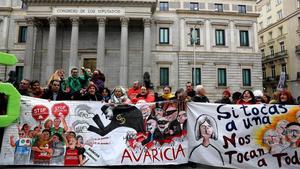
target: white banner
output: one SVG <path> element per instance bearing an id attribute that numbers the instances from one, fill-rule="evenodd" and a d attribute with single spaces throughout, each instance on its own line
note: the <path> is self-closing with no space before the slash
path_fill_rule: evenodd
<path id="1" fill-rule="evenodd" d="M 60 15 L 67 16 L 71 15 L 80 16 L 124 16 L 125 14 L 125 10 L 124 8 L 108 7 L 54 7 L 53 10 L 53 15 Z"/>
<path id="2" fill-rule="evenodd" d="M 236 168 L 300 168 L 300 106 L 270 105 L 261 104 L 257 105 L 226 105 L 212 104 L 188 103 L 188 127 L 189 149 L 189 161 L 214 166 Z"/>
<path id="3" fill-rule="evenodd" d="M 80 165 L 87 166 L 126 165 L 154 165 L 181 164 L 187 162 L 188 148 L 186 127 L 187 123 L 186 111 L 181 111 L 177 109 L 177 103 L 160 103 L 116 106 L 106 105 L 100 102 L 82 101 L 51 101 L 26 97 L 22 97 L 21 106 L 21 115 L 18 121 L 5 129 L 2 147 L 0 157 L 0 165 L 45 165 L 76 166 Z"/>

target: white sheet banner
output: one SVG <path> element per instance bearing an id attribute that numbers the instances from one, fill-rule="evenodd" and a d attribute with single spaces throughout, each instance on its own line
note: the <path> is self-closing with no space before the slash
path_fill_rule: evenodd
<path id="1" fill-rule="evenodd" d="M 188 127 L 189 149 L 189 161 L 214 166 L 240 168 L 300 168 L 300 106 L 270 105 L 261 104 L 257 105 L 228 105 L 212 104 L 188 103 Z"/>
<path id="2" fill-rule="evenodd" d="M 156 165 L 179 164 L 188 162 L 187 123 L 187 117 L 186 112 L 177 108 L 178 103 L 160 103 L 132 105 L 106 105 L 100 102 L 82 101 L 58 101 L 50 102 L 46 100 L 27 97 L 22 97 L 21 106 L 21 115 L 18 121 L 5 129 L 2 147 L 0 157 L 0 165 L 34 165 L 85 166 L 126 165 Z"/>

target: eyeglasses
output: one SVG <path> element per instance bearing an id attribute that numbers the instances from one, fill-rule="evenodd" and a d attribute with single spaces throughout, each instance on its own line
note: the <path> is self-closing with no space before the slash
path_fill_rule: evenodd
<path id="1" fill-rule="evenodd" d="M 24 133 L 19 133 L 18 132 L 19 136 L 24 136 L 26 134 Z"/>
<path id="2" fill-rule="evenodd" d="M 292 129 L 287 129 L 287 133 L 290 134 L 300 134 L 300 130 Z"/>

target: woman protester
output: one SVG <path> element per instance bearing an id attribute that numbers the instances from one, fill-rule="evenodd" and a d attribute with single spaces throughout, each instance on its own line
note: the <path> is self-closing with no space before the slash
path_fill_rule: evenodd
<path id="1" fill-rule="evenodd" d="M 252 91 L 250 90 L 245 90 L 242 94 L 240 99 L 238 100 L 236 104 L 256 104 L 255 96 L 254 95 Z"/>

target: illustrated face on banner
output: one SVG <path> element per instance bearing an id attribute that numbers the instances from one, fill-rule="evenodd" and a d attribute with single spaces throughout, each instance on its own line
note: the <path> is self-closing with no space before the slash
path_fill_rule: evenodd
<path id="1" fill-rule="evenodd" d="M 300 112 L 299 110 L 296 114 L 296 120 L 299 124 L 300 122 Z"/>
<path id="2" fill-rule="evenodd" d="M 19 135 L 20 140 L 21 138 L 25 138 L 26 135 L 24 131 L 22 130 L 18 133 Z"/>
<path id="3" fill-rule="evenodd" d="M 145 105 L 141 107 L 141 111 L 143 116 L 143 119 L 147 119 L 150 115 L 151 113 L 151 109 L 149 105 L 145 104 Z"/>
<path id="4" fill-rule="evenodd" d="M 282 136 L 285 136 L 286 134 L 286 126 L 288 123 L 288 121 L 284 120 L 280 120 L 282 121 L 279 121 L 276 127 L 276 132 Z"/>
<path id="5" fill-rule="evenodd" d="M 165 113 L 164 116 L 167 120 L 167 121 L 171 122 L 175 120 L 177 118 L 178 112 L 176 108 L 171 106 L 171 107 L 168 108 Z"/>
<path id="6" fill-rule="evenodd" d="M 300 124 L 298 123 L 294 123 L 294 124 L 289 126 L 287 129 L 287 136 L 291 143 L 296 143 L 300 138 Z"/>
<path id="7" fill-rule="evenodd" d="M 44 125 L 45 129 L 50 129 L 53 125 L 53 120 L 49 119 L 47 120 L 46 121 Z"/>
<path id="8" fill-rule="evenodd" d="M 183 124 L 187 119 L 187 115 L 186 111 L 180 111 L 177 118 L 179 122 L 179 123 Z"/>
<path id="9" fill-rule="evenodd" d="M 150 133 L 154 133 L 154 132 L 157 127 L 157 121 L 153 119 L 151 119 L 147 121 L 147 131 L 152 132 Z"/>
<path id="10" fill-rule="evenodd" d="M 160 132 L 164 132 L 168 127 L 169 121 L 165 118 L 163 117 L 161 118 L 157 121 L 158 125 L 158 130 L 159 128 Z"/>
<path id="11" fill-rule="evenodd" d="M 200 129 L 201 135 L 203 138 L 211 138 L 212 135 L 214 130 L 212 126 L 213 125 L 210 125 L 206 120 L 204 123 L 200 125 Z"/>
<path id="12" fill-rule="evenodd" d="M 50 132 L 46 131 L 44 131 L 43 130 L 42 135 L 43 140 L 49 140 L 50 138 Z"/>
<path id="13" fill-rule="evenodd" d="M 272 146 L 280 144 L 280 139 L 277 133 L 274 131 L 270 129 L 264 134 L 264 141 L 268 146 L 272 147 Z"/>
<path id="14" fill-rule="evenodd" d="M 54 121 L 54 127 L 59 127 L 61 122 L 62 121 L 58 118 L 55 118 Z"/>
<path id="15" fill-rule="evenodd" d="M 164 110 L 160 108 L 156 108 L 155 110 L 155 114 L 157 118 L 159 118 L 163 116 L 164 112 Z"/>

